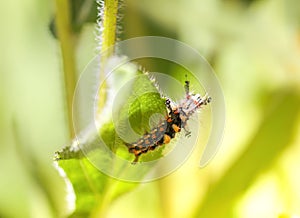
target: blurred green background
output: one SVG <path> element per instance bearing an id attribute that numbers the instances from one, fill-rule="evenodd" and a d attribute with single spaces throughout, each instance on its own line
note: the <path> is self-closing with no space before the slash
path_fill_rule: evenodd
<path id="1" fill-rule="evenodd" d="M 293 217 L 300 216 L 300 121 L 299 117 L 300 97 L 300 2 L 296 0 L 218 0 L 163 1 L 128 0 L 125 4 L 121 39 L 147 35 L 156 35 L 174 38 L 184 42 L 196 49 L 207 58 L 216 72 L 223 87 L 226 103 L 226 126 L 223 143 L 219 151 L 211 163 L 203 169 L 196 168 L 200 155 L 192 155 L 188 162 L 173 174 L 158 181 L 139 185 L 131 191 L 119 197 L 108 206 L 107 217 L 230 217 L 262 217 Z M 65 183 L 53 166 L 52 159 L 54 152 L 70 142 L 66 118 L 62 68 L 62 61 L 59 43 L 53 34 L 53 21 L 55 14 L 55 3 L 51 1 L 18 0 L 14 1 L 1 1 L 0 6 L 0 21 L 1 25 L 0 46 L 0 217 L 65 217 L 71 209 L 67 201 Z M 74 37 L 76 37 L 76 49 L 77 71 L 81 72 L 85 66 L 95 53 L 94 24 L 89 22 L 95 19 L 95 10 L 74 0 L 73 12 L 87 14 L 81 20 L 73 23 Z"/>

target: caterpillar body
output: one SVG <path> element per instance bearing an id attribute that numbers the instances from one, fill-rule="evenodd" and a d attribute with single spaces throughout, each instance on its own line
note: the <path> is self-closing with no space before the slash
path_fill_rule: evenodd
<path id="1" fill-rule="evenodd" d="M 202 98 L 200 94 L 196 94 L 190 93 L 189 87 L 190 81 L 186 80 L 184 85 L 185 91 L 185 98 L 177 104 L 166 97 L 166 105 L 168 113 L 164 120 L 156 127 L 150 130 L 150 132 L 145 134 L 139 139 L 135 142 L 130 144 L 126 143 L 129 152 L 134 154 L 135 158 L 132 163 L 138 162 L 140 155 L 147 152 L 155 149 L 161 145 L 167 144 L 183 129 L 186 131 L 186 136 L 190 136 L 191 132 L 187 129 L 187 122 L 193 113 L 194 114 L 202 105 L 206 105 L 211 102 L 211 97 L 206 94 Z"/>

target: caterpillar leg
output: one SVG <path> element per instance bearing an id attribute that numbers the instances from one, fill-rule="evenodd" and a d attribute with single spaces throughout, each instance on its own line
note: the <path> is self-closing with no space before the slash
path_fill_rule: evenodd
<path id="1" fill-rule="evenodd" d="M 165 103 L 168 110 L 171 111 L 172 111 L 171 102 L 169 99 L 166 99 L 166 103 Z"/>
<path id="2" fill-rule="evenodd" d="M 133 160 L 131 164 L 136 164 L 138 162 L 139 156 L 142 154 L 140 153 L 136 155 L 135 154 L 135 159 Z"/>

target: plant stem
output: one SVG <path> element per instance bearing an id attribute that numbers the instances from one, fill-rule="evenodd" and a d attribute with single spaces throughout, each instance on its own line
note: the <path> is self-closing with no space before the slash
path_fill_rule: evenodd
<path id="1" fill-rule="evenodd" d="M 75 38 L 72 32 L 71 25 L 71 15 L 69 1 L 67 0 L 56 0 L 56 12 L 57 10 L 56 19 L 56 26 L 60 43 L 63 61 L 64 81 L 65 89 L 67 104 L 67 111 L 68 123 L 70 138 L 72 138 L 75 136 L 74 131 L 72 119 L 72 110 L 73 98 L 76 82 L 76 72 L 74 52 L 74 40 Z"/>
<path id="2" fill-rule="evenodd" d="M 104 29 L 102 35 L 102 45 L 101 52 L 105 52 L 110 47 L 114 45 L 116 40 L 117 17 L 118 9 L 118 0 L 106 0 L 104 6 L 103 26 Z M 111 50 L 107 53 L 107 57 L 108 57 L 113 54 L 113 50 Z"/>
<path id="3" fill-rule="evenodd" d="M 98 95 L 98 104 L 97 113 L 99 117 L 103 108 L 105 104 L 107 96 L 107 85 L 105 81 L 105 71 L 104 71 L 106 63 L 109 57 L 113 55 L 114 51 L 113 47 L 115 43 L 116 39 L 117 24 L 118 6 L 118 0 L 105 0 L 103 10 L 102 24 L 103 30 L 101 34 L 101 39 L 102 45 L 101 43 L 100 58 L 100 67 L 99 71 L 100 77 L 99 75 L 101 86 Z M 92 213 L 91 217 L 104 217 L 106 213 L 108 207 L 111 201 L 112 191 L 114 186 L 116 182 L 112 178 L 108 178 L 107 184 L 102 197 L 99 204 L 96 208 L 96 210 Z"/>
<path id="4" fill-rule="evenodd" d="M 105 82 L 105 80 L 104 67 L 108 58 L 112 55 L 113 55 L 114 51 L 111 47 L 115 44 L 116 38 L 117 22 L 118 4 L 118 0 L 105 0 L 103 10 L 104 10 L 102 19 L 103 31 L 101 34 L 102 43 L 101 48 L 101 58 L 100 63 L 102 67 L 101 68 L 99 74 L 100 72 L 100 82 L 104 81 L 102 84 L 102 86 L 99 90 L 98 97 L 99 95 L 98 102 L 98 107 L 97 114 L 100 115 L 106 101 L 106 95 L 107 85 Z"/>

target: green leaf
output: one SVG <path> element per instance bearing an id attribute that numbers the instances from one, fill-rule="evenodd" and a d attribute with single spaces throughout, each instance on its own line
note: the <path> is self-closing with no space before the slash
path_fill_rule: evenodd
<path id="1" fill-rule="evenodd" d="M 132 183 L 119 181 L 108 176 L 98 170 L 89 160 L 95 158 L 103 164 L 110 164 L 115 162 L 107 161 L 109 157 L 105 151 L 97 148 L 97 137 L 86 140 L 88 141 L 84 146 L 85 150 L 90 154 L 89 159 L 85 158 L 82 152 L 77 147 L 77 150 L 69 146 L 56 154 L 59 160 L 59 165 L 66 173 L 74 188 L 76 199 L 76 209 L 71 217 L 89 217 L 87 216 L 103 217 L 107 208 L 115 199 L 136 187 L 138 183 Z M 118 120 L 114 123 L 110 121 L 100 127 L 100 136 L 108 148 L 121 157 L 130 161 L 134 160 L 134 155 L 129 152 L 123 141 L 117 133 L 116 128 L 122 126 L 126 120 L 129 120 L 131 127 L 137 134 L 141 135 L 150 130 L 153 124 L 149 121 L 153 114 L 161 114 L 162 116 L 166 114 L 165 100 L 161 97 L 153 83 L 149 80 L 148 76 L 138 70 L 137 75 L 133 80 L 130 92 L 128 92 L 128 97 L 124 97 L 124 102 L 117 111 L 119 115 Z M 148 161 L 161 157 L 163 148 L 151 152 L 151 155 L 145 154 L 141 155 Z M 123 174 L 128 173 L 126 166 L 107 166 L 111 169 L 117 169 Z M 143 175 L 147 173 L 149 169 L 145 168 Z M 126 132 L 129 128 L 124 128 L 125 134 L 130 134 Z M 154 123 L 160 121 L 157 118 Z"/>
<path id="2" fill-rule="evenodd" d="M 111 178 L 102 173 L 96 168 L 85 158 L 78 160 L 74 159 L 68 160 L 63 160 L 59 162 L 60 167 L 62 167 L 66 173 L 73 186 L 76 196 L 76 209 L 70 217 L 88 217 L 93 214 L 99 214 L 103 215 L 110 203 L 118 197 L 136 187 L 138 183 L 131 183 L 119 181 Z"/>
<path id="3" fill-rule="evenodd" d="M 220 218 L 230 217 L 235 204 L 242 193 L 249 188 L 258 176 L 269 168 L 277 159 L 281 155 L 283 150 L 287 149 L 291 143 L 295 135 L 296 121 L 296 117 L 298 116 L 300 107 L 300 98 L 296 90 L 279 90 L 281 91 L 271 96 L 269 103 L 266 108 L 265 117 L 257 131 L 257 132 L 244 151 L 232 165 L 224 175 L 223 177 L 210 187 L 200 206 L 193 217 L 216 217 Z"/>

